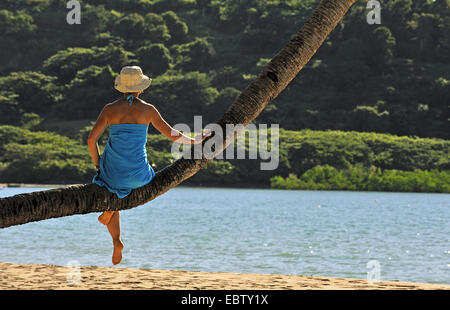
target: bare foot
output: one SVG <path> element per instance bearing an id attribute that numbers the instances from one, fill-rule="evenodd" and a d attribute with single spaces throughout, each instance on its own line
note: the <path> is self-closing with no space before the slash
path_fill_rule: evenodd
<path id="1" fill-rule="evenodd" d="M 119 264 L 121 262 L 122 258 L 122 251 L 124 247 L 123 243 L 120 240 L 113 242 L 114 246 L 113 254 L 112 259 L 112 263 L 115 265 Z"/>
<path id="2" fill-rule="evenodd" d="M 114 211 L 105 211 L 98 217 L 98 221 L 101 223 L 105 225 L 108 225 L 114 213 L 112 212 Z"/>

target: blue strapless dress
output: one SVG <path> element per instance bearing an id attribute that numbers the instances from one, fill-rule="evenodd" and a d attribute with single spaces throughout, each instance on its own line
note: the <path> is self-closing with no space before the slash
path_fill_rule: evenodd
<path id="1" fill-rule="evenodd" d="M 111 192 L 116 194 L 119 198 L 123 198 L 130 194 L 133 189 L 138 188 L 150 182 L 155 177 L 155 172 L 148 162 L 146 149 L 145 147 L 147 140 L 148 125 L 142 124 L 118 124 L 110 126 L 110 135 L 106 146 L 100 158 L 100 172 L 94 176 L 92 182 L 100 186 L 104 186 Z"/>

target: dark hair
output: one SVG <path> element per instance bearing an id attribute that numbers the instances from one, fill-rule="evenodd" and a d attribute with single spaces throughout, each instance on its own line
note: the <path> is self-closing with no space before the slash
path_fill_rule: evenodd
<path id="1" fill-rule="evenodd" d="M 134 97 L 138 97 L 134 95 L 136 94 L 134 93 L 140 93 L 138 92 L 127 92 L 123 94 L 126 96 L 124 97 L 130 96 L 128 95 L 133 95 Z"/>

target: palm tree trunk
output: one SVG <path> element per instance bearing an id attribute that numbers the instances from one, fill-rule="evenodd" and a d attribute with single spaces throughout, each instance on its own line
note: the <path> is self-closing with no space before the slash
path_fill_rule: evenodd
<path id="1" fill-rule="evenodd" d="M 17 195 L 0 199 L 0 228 L 23 224 L 30 222 L 78 214 L 85 214 L 93 212 L 113 211 L 130 209 L 149 202 L 179 184 L 193 175 L 206 165 L 209 160 L 203 157 L 202 159 L 179 159 L 172 164 L 157 172 L 153 180 L 148 184 L 134 190 L 127 197 L 120 199 L 106 189 L 95 184 L 83 184 L 48 190 Z M 280 52 L 274 57 L 270 63 L 260 74 L 241 94 L 217 122 L 225 132 L 226 124 L 241 124 L 245 126 L 255 119 L 268 103 L 279 95 L 310 59 L 356 0 L 322 0 L 311 16 L 302 28 Z M 223 147 L 220 151 L 225 149 L 240 132 L 236 131 L 232 137 L 223 137 Z"/>

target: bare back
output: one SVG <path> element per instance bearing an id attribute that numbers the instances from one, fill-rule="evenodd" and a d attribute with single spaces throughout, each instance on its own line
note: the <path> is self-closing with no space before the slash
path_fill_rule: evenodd
<path id="1" fill-rule="evenodd" d="M 134 98 L 133 102 L 130 107 L 128 102 L 124 99 L 119 99 L 107 105 L 108 107 L 108 125 L 125 124 L 143 124 L 148 125 L 151 121 L 151 114 L 153 106 L 145 102 L 139 98 Z"/>
<path id="2" fill-rule="evenodd" d="M 162 117 L 157 109 L 152 105 L 147 103 L 139 98 L 135 97 L 131 106 L 130 107 L 129 102 L 124 99 L 120 99 L 105 105 L 92 129 L 88 139 L 88 144 L 92 145 L 92 154 L 94 162 L 96 162 L 96 151 L 95 146 L 98 140 L 108 126 L 122 124 L 142 124 L 149 125 L 150 123 L 159 131 L 171 140 L 186 144 L 200 143 L 208 136 L 206 135 L 197 140 L 191 138 L 172 128 Z"/>

